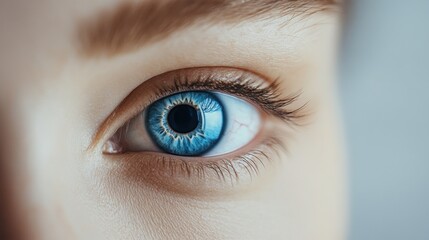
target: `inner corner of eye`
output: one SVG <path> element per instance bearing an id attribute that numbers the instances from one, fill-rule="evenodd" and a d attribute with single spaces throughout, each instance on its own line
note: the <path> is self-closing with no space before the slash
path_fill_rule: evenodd
<path id="1" fill-rule="evenodd" d="M 212 91 L 188 91 L 177 93 L 161 98 L 150 105 L 137 116 L 130 120 L 127 125 L 120 128 L 105 144 L 102 150 L 106 153 L 141 152 L 159 152 L 182 156 L 216 156 L 231 153 L 249 144 L 261 130 L 261 119 L 259 110 L 252 104 L 247 101 L 229 94 Z"/>

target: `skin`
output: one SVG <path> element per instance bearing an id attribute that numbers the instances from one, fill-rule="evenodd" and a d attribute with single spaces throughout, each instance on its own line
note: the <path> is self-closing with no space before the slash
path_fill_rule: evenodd
<path id="1" fill-rule="evenodd" d="M 84 17 L 117 6 L 117 1 L 63 1 L 24 2 L 18 1 L 1 1 L 0 6 L 2 41 L 1 45 L 0 118 L 3 138 L 10 140 L 2 144 L 1 169 L 4 195 L 3 214 L 7 220 L 3 229 L 17 239 L 321 239 L 343 239 L 345 232 L 345 186 L 343 149 L 337 108 L 335 70 L 335 61 L 339 22 L 339 12 L 322 12 L 293 20 L 284 26 L 284 18 L 248 20 L 240 24 L 198 25 L 187 27 L 163 39 L 114 57 L 102 56 L 91 58 L 81 55 L 75 38 L 76 28 Z M 262 171 L 250 181 L 231 185 L 208 179 L 208 186 L 197 186 L 193 192 L 181 185 L 190 185 L 189 180 L 178 177 L 184 184 L 166 188 L 161 181 L 148 181 L 139 174 L 132 174 L 109 162 L 98 147 L 88 150 L 101 124 L 131 91 L 150 78 L 172 70 L 199 66 L 227 66 L 256 72 L 270 79 L 279 77 L 284 96 L 302 90 L 301 103 L 310 101 L 310 113 L 305 125 L 297 127 L 282 135 L 288 150 L 280 150 Z M 274 128 L 286 128 L 283 122 L 274 122 Z M 207 196 L 208 188 L 217 190 Z"/>

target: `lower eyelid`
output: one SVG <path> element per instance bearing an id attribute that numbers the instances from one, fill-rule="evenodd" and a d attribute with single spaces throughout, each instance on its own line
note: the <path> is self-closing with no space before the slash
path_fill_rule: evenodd
<path id="1" fill-rule="evenodd" d="M 121 177 L 126 177 L 133 182 L 139 182 L 144 185 L 148 185 L 160 190 L 182 195 L 209 197 L 223 196 L 226 194 L 235 194 L 251 187 L 256 182 L 255 179 L 260 178 L 267 177 L 266 171 L 274 169 L 273 165 L 278 163 L 278 154 L 285 145 L 276 137 L 260 136 L 264 138 L 243 150 L 233 156 L 226 157 L 200 158 L 191 157 L 187 158 L 155 152 L 135 153 L 128 153 L 117 155 L 106 155 L 105 160 L 116 165 L 114 172 Z"/>

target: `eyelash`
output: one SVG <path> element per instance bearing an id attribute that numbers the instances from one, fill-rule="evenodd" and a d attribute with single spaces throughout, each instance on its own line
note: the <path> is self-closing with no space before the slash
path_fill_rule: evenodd
<path id="1" fill-rule="evenodd" d="M 162 184 L 161 181 L 169 181 L 165 179 L 173 180 L 177 177 L 185 177 L 189 179 L 195 177 L 203 182 L 212 172 L 219 182 L 228 184 L 232 187 L 244 179 L 252 181 L 252 179 L 258 175 L 273 159 L 271 156 L 275 155 L 279 156 L 280 150 L 286 150 L 284 143 L 279 137 L 272 136 L 259 143 L 258 146 L 241 155 L 238 155 L 231 158 L 222 158 L 214 160 L 193 161 L 188 158 L 173 156 L 166 154 L 160 154 L 155 157 L 150 157 L 150 160 L 146 159 L 142 160 L 140 153 L 127 153 L 124 157 L 128 163 L 124 165 L 129 169 L 125 171 L 129 176 L 131 171 L 131 173 L 137 175 L 136 179 L 150 179 L 157 184 Z M 173 191 L 177 191 L 177 188 L 172 188 Z M 135 164 L 128 164 L 132 162 Z"/>
<path id="2" fill-rule="evenodd" d="M 299 120 L 307 116 L 302 112 L 307 105 L 307 103 L 293 109 L 288 109 L 290 105 L 297 101 L 301 94 L 301 91 L 286 97 L 281 97 L 279 79 L 277 79 L 267 86 L 262 86 L 262 83 L 258 83 L 254 80 L 247 78 L 242 75 L 226 83 L 218 80 L 212 76 L 199 76 L 196 80 L 190 81 L 187 76 L 178 74 L 175 77 L 171 86 L 166 86 L 159 88 L 154 97 L 149 103 L 152 103 L 159 99 L 172 94 L 185 91 L 200 90 L 214 90 L 223 92 L 248 99 L 262 108 L 266 112 L 290 124 L 299 125 Z"/>
<path id="3" fill-rule="evenodd" d="M 128 123 L 133 119 L 135 115 L 157 100 L 172 94 L 185 91 L 201 90 L 210 91 L 218 91 L 222 92 L 246 99 L 253 103 L 266 113 L 277 118 L 290 125 L 301 125 L 301 119 L 306 116 L 303 111 L 307 104 L 300 105 L 292 108 L 292 104 L 296 102 L 301 94 L 301 92 L 291 95 L 285 97 L 281 95 L 280 85 L 278 79 L 267 85 L 258 82 L 248 75 L 244 74 L 240 74 L 232 79 L 228 77 L 228 81 L 222 81 L 213 74 L 198 74 L 190 79 L 187 74 L 182 71 L 174 72 L 171 82 L 157 86 L 144 105 L 140 106 L 133 111 L 137 112 L 116 131 L 115 135 L 122 130 L 126 131 Z M 261 167 L 265 167 L 265 164 L 271 161 L 271 155 L 278 155 L 278 149 L 286 149 L 286 144 L 279 138 L 280 134 L 277 129 L 272 135 L 263 140 L 256 146 L 244 152 L 243 154 L 228 158 L 220 157 L 209 157 L 203 161 L 199 161 L 177 156 L 172 156 L 160 153 L 149 161 L 145 161 L 145 165 L 144 169 L 163 169 L 159 171 L 169 172 L 171 177 L 177 175 L 190 177 L 195 175 L 201 179 L 205 177 L 208 170 L 212 170 L 219 179 L 225 182 L 228 178 L 233 182 L 239 180 L 240 174 L 237 173 L 244 171 L 246 175 L 251 178 L 259 173 Z M 121 153 L 129 160 L 142 158 L 142 153 Z"/>

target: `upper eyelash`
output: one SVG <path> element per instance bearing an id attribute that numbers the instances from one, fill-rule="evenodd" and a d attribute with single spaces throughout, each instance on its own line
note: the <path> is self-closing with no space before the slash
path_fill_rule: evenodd
<path id="1" fill-rule="evenodd" d="M 161 98 L 177 92 L 196 90 L 217 90 L 237 96 L 246 98 L 259 105 L 266 112 L 286 122 L 299 125 L 298 119 L 302 118 L 306 116 L 303 112 L 307 105 L 306 103 L 292 109 L 289 106 L 298 100 L 302 92 L 300 91 L 294 94 L 284 97 L 281 96 L 280 83 L 279 79 L 277 79 L 267 86 L 263 86 L 263 84 L 256 81 L 243 75 L 239 76 L 233 80 L 228 82 L 220 81 L 211 75 L 208 76 L 204 75 L 199 76 L 197 80 L 189 80 L 186 74 L 179 74 L 174 77 L 172 85 L 161 88 L 156 92 L 154 98 L 151 103 Z"/>

